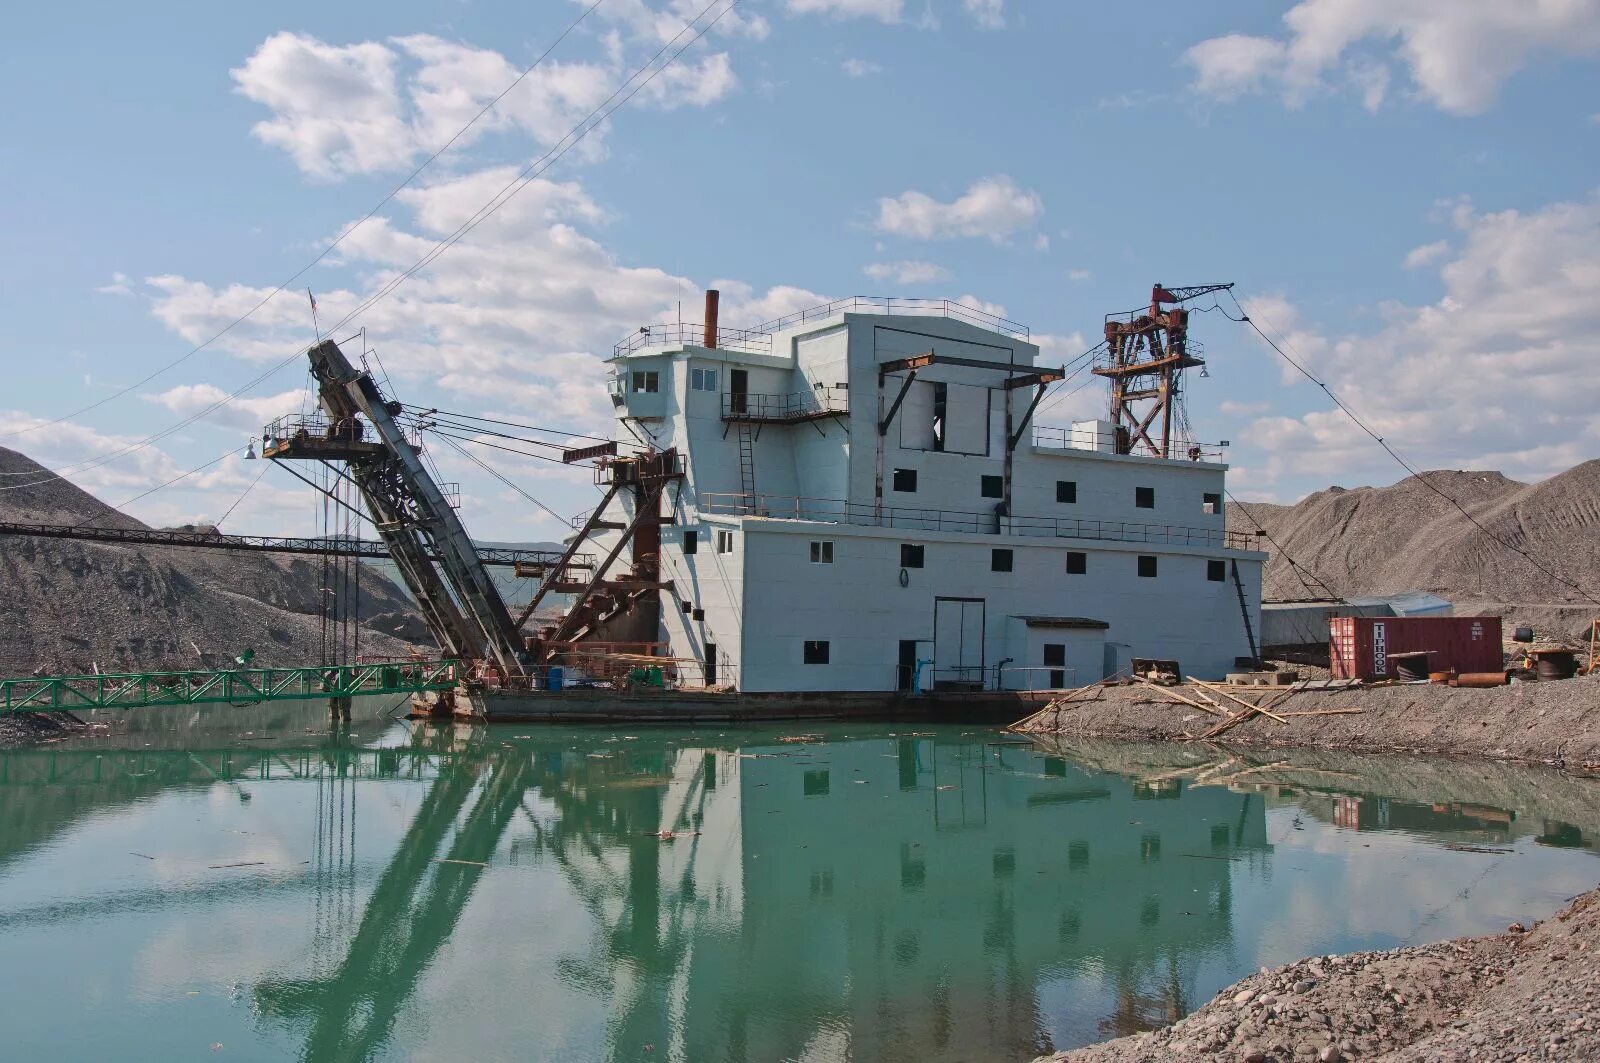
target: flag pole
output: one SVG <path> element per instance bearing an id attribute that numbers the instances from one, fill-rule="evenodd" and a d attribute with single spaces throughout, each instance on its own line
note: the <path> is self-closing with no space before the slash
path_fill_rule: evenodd
<path id="1" fill-rule="evenodd" d="M 320 330 L 317 321 L 317 306 L 315 298 L 309 286 L 307 290 L 313 321 L 314 333 L 319 344 L 321 343 Z"/>

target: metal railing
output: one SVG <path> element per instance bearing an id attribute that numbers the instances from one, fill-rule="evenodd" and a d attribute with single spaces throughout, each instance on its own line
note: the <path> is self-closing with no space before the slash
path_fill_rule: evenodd
<path id="1" fill-rule="evenodd" d="M 774 421 L 799 420 L 826 414 L 848 412 L 848 393 L 844 388 L 824 387 L 805 391 L 783 394 L 759 394 L 726 392 L 721 395 L 723 417 Z"/>
<path id="2" fill-rule="evenodd" d="M 1116 433 L 1097 432 L 1088 427 L 1070 426 L 1066 427 L 1035 425 L 1032 430 L 1031 441 L 1035 448 L 1078 450 L 1106 453 L 1119 453 Z M 1221 461 L 1225 455 L 1225 448 L 1230 445 L 1228 441 L 1203 442 L 1187 438 L 1174 437 L 1170 442 L 1172 460 Z"/>
<path id="3" fill-rule="evenodd" d="M 1023 339 L 1029 338 L 1031 332 L 1027 326 L 966 304 L 946 299 L 933 299 L 863 296 L 852 296 L 805 309 L 758 325 L 750 331 L 757 333 L 771 333 L 791 328 L 809 321 L 825 319 L 843 313 L 853 312 L 892 315 L 937 316 L 961 320 Z"/>
<path id="4" fill-rule="evenodd" d="M 698 494 L 698 511 L 711 515 L 737 515 L 925 531 L 1044 538 L 1097 540 L 1158 545 L 1257 550 L 1258 538 L 1253 534 L 1222 529 L 1146 523 L 1026 516 L 1006 516 L 995 513 L 876 505 L 838 500 L 727 492 L 705 492 Z"/>
<path id="5" fill-rule="evenodd" d="M 643 326 L 614 345 L 614 357 L 652 347 L 702 346 L 704 341 L 704 325 L 689 323 L 668 323 Z M 718 327 L 717 348 L 751 353 L 769 353 L 772 348 L 772 336 L 760 330 L 744 330 Z"/>
<path id="6" fill-rule="evenodd" d="M 330 442 L 382 444 L 382 439 L 360 418 L 333 422 L 321 410 L 307 414 L 296 413 L 282 416 L 272 421 L 262 431 L 263 444 L 271 443 L 280 446 L 298 440 L 310 440 Z M 407 442 L 421 449 L 421 436 L 419 428 L 414 424 L 401 425 L 402 436 Z"/>

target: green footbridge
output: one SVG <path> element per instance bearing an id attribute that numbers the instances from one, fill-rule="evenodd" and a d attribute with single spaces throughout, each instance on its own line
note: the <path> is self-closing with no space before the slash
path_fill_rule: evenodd
<path id="1" fill-rule="evenodd" d="M 59 677 L 32 677 L 0 680 L 0 714 L 212 704 L 251 704 L 263 702 L 443 691 L 455 688 L 461 663 L 450 660 L 396 661 L 284 668 L 242 668 L 204 671 L 179 671 Z"/>

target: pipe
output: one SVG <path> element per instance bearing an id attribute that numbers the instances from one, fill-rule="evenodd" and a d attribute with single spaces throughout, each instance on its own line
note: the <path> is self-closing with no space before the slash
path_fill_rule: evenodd
<path id="1" fill-rule="evenodd" d="M 1461 673 L 1451 685 L 1469 688 L 1494 687 L 1507 685 L 1508 679 L 1508 671 L 1492 671 L 1494 672 Z"/>
<path id="2" fill-rule="evenodd" d="M 719 330 L 718 314 L 719 308 L 719 291 L 715 289 L 707 289 L 705 293 L 704 332 L 704 347 L 714 349 L 718 346 Z"/>

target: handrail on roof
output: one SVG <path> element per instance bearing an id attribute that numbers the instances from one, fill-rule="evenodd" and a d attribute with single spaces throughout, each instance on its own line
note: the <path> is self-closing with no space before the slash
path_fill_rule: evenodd
<path id="1" fill-rule="evenodd" d="M 759 333 L 773 333 L 811 321 L 849 312 L 878 313 L 898 315 L 943 316 L 976 324 L 1026 340 L 1031 336 L 1030 327 L 978 308 L 954 300 L 871 296 L 851 296 L 804 309 L 761 324 L 749 331 Z"/>

